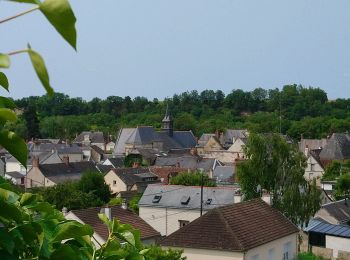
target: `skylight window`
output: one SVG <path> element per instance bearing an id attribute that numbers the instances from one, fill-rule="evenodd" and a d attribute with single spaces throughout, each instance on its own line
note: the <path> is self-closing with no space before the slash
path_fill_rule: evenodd
<path id="1" fill-rule="evenodd" d="M 206 205 L 210 205 L 212 202 L 212 198 L 208 198 L 206 202 L 205 203 Z"/>
<path id="2" fill-rule="evenodd" d="M 154 203 L 159 203 L 160 199 L 161 201 L 162 196 L 160 195 L 155 195 L 152 201 Z"/>
<path id="3" fill-rule="evenodd" d="M 190 200 L 190 196 L 184 196 L 180 199 L 182 200 L 180 201 L 182 205 L 188 205 L 188 204 Z"/>

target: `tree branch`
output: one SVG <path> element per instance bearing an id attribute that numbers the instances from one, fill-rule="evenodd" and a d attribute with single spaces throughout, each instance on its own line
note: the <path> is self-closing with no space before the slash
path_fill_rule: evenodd
<path id="1" fill-rule="evenodd" d="M 2 20 L 0 20 L 0 24 L 7 22 L 11 20 L 19 17 L 34 11 L 39 9 L 39 6 L 37 6 L 33 8 L 28 10 L 15 15 L 9 17 Z"/>
<path id="2" fill-rule="evenodd" d="M 20 50 L 7 53 L 7 55 L 11 56 L 14 55 L 22 53 L 28 52 L 28 49 L 22 49 L 24 50 Z"/>

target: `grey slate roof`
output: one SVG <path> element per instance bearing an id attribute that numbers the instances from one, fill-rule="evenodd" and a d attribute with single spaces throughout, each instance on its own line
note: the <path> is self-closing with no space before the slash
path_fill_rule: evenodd
<path id="1" fill-rule="evenodd" d="M 348 134 L 339 133 L 335 133 L 330 137 L 332 138 L 328 139 L 327 143 L 320 153 L 319 155 L 321 160 L 321 161 L 328 160 L 339 160 L 350 159 L 350 138 Z"/>
<path id="2" fill-rule="evenodd" d="M 206 145 L 210 138 L 215 136 L 215 134 L 209 133 L 205 133 L 199 138 L 198 143 L 198 147 L 204 147 Z"/>
<path id="3" fill-rule="evenodd" d="M 196 139 L 192 132 L 193 131 L 174 131 L 173 133 L 173 137 L 180 145 L 181 143 L 182 148 L 191 148 L 196 146 Z"/>
<path id="4" fill-rule="evenodd" d="M 244 129 L 227 129 L 224 134 L 224 140 L 225 144 L 232 144 L 233 138 L 237 139 L 238 138 L 247 138 L 248 136 L 248 130 Z"/>
<path id="5" fill-rule="evenodd" d="M 321 220 L 313 220 L 309 221 L 311 222 L 309 226 L 303 231 L 309 232 L 339 237 L 350 238 L 350 226 L 346 225 L 337 225 L 328 223 Z"/>
<path id="6" fill-rule="evenodd" d="M 123 167 L 124 163 L 124 158 L 120 157 L 111 157 L 113 158 L 108 158 L 109 162 L 110 161 L 114 168 L 119 168 Z"/>
<path id="7" fill-rule="evenodd" d="M 165 131 L 157 132 L 153 127 L 149 126 L 140 126 L 136 128 L 124 128 L 120 130 L 118 136 L 113 154 L 118 155 L 123 155 L 125 152 L 125 144 L 133 144 L 138 146 L 151 144 L 154 142 L 158 142 L 162 143 L 163 147 L 163 151 L 167 151 L 171 149 L 176 149 L 191 148 L 196 146 L 196 139 L 191 131 L 174 131 L 171 138 Z"/>
<path id="8" fill-rule="evenodd" d="M 345 223 L 350 220 L 350 202 L 348 199 L 347 201 L 343 200 L 338 200 L 340 201 L 333 202 L 326 204 L 322 205 L 322 208 L 327 211 L 329 215 L 333 217 L 340 223 Z"/>
<path id="9" fill-rule="evenodd" d="M 125 146 L 126 142 L 131 135 L 135 129 L 136 128 L 122 128 L 121 130 L 120 128 L 118 135 L 115 147 L 113 153 L 113 154 L 118 155 L 123 155 L 125 152 Z"/>
<path id="10" fill-rule="evenodd" d="M 6 172 L 5 174 L 13 178 L 16 178 L 17 179 L 25 177 L 26 176 L 16 171 L 12 171 L 14 172 Z"/>
<path id="11" fill-rule="evenodd" d="M 182 168 L 191 169 L 202 169 L 205 171 L 210 171 L 214 169 L 215 163 L 217 160 L 213 158 L 204 158 L 197 156 L 188 155 L 185 155 L 181 156 L 171 156 L 157 157 L 154 165 L 157 166 L 178 166 Z"/>
<path id="12" fill-rule="evenodd" d="M 84 137 L 87 135 L 89 135 L 89 140 L 90 138 L 91 143 L 105 143 L 104 137 L 102 132 L 96 132 L 84 131 L 78 135 L 74 140 L 73 142 L 78 143 L 80 143 L 84 141 Z"/>
<path id="13" fill-rule="evenodd" d="M 304 153 L 306 147 L 307 147 L 311 150 L 322 148 L 327 144 L 327 139 L 301 139 L 301 141 L 299 143 L 299 150 Z"/>
<path id="14" fill-rule="evenodd" d="M 139 202 L 139 206 L 152 207 L 160 207 L 190 209 L 200 209 L 200 186 L 192 186 L 172 185 L 152 184 L 148 185 Z M 235 187 L 228 186 L 224 187 L 203 187 L 203 209 L 206 210 L 212 209 L 219 206 L 226 205 L 234 203 L 234 193 L 237 188 Z M 153 202 L 155 195 L 161 195 L 161 198 L 157 204 Z M 190 197 L 188 204 L 185 205 L 180 202 L 186 197 Z M 207 203 L 211 198 L 211 204 Z"/>
<path id="15" fill-rule="evenodd" d="M 151 171 L 147 168 L 120 168 L 116 169 L 112 169 L 112 170 L 123 182 L 129 186 L 131 186 L 139 182 L 147 182 L 149 181 L 144 179 L 148 178 L 152 178 L 151 182 L 156 181 L 158 180 L 158 176 L 150 172 Z"/>
<path id="16" fill-rule="evenodd" d="M 50 164 L 45 164 L 39 165 L 39 168 L 43 175 L 54 182 L 55 183 L 59 183 L 70 180 L 79 180 L 81 177 L 83 172 L 90 170 L 97 170 L 93 162 L 87 161 L 83 161 L 81 162 L 72 162 L 68 164 L 68 165 L 64 163 Z"/>

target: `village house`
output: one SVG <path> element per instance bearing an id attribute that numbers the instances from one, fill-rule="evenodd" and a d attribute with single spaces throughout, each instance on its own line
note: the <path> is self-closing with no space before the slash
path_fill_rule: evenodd
<path id="1" fill-rule="evenodd" d="M 63 163 L 45 164 L 40 164 L 39 160 L 36 156 L 33 160 L 32 167 L 28 172 L 26 178 L 26 188 L 39 187 L 46 187 L 53 186 L 66 181 L 72 181 L 79 180 L 84 172 L 89 171 L 98 171 L 93 163 L 89 161 L 75 162 L 69 162 L 69 157 L 63 157 Z"/>
<path id="2" fill-rule="evenodd" d="M 316 186 L 321 187 L 321 179 L 324 174 L 325 171 L 320 159 L 319 155 L 321 151 L 321 149 L 319 149 L 309 150 L 307 146 L 304 153 L 307 159 L 306 164 L 307 162 L 307 165 L 305 169 L 304 177 L 307 181 L 312 182 L 315 178 L 316 182 Z"/>
<path id="3" fill-rule="evenodd" d="M 344 161 L 350 159 L 350 138 L 349 134 L 345 133 L 333 133 L 331 137 L 327 140 L 327 144 L 323 147 L 321 152 L 319 153 L 319 157 L 322 164 L 325 167 L 333 161 L 335 160 L 340 161 Z"/>
<path id="4" fill-rule="evenodd" d="M 139 216 L 155 229 L 163 235 L 167 236 L 201 216 L 201 186 L 195 186 L 168 185 L 156 184 L 152 184 L 148 185 L 139 202 Z M 202 210 L 203 214 L 209 210 L 219 206 L 234 203 L 234 192 L 239 188 L 231 186 L 225 187 L 203 187 L 203 201 Z"/>
<path id="5" fill-rule="evenodd" d="M 25 185 L 25 175 L 20 173 L 21 172 L 7 172 L 4 177 L 12 182 L 13 184 L 23 186 Z"/>
<path id="6" fill-rule="evenodd" d="M 261 259 L 272 260 L 280 259 L 287 260 L 295 259 L 297 254 L 298 238 L 299 229 L 278 211 L 267 204 L 260 199 L 256 199 L 248 201 L 214 208 L 192 222 L 184 226 L 161 241 L 161 246 L 165 248 L 184 249 L 183 255 L 189 260 L 224 260 L 228 259 L 237 260 L 257 260 Z"/>
<path id="7" fill-rule="evenodd" d="M 125 168 L 111 169 L 104 177 L 105 183 L 109 186 L 111 193 L 123 197 L 122 194 L 124 192 L 128 192 L 133 191 L 136 193 L 142 193 L 146 188 L 148 184 L 160 182 L 157 175 L 153 174 L 148 168 L 136 167 L 138 168 Z"/>
<path id="8" fill-rule="evenodd" d="M 172 177 L 174 177 L 179 174 L 182 173 L 188 172 L 188 169 L 177 167 L 172 166 L 164 167 L 153 166 L 149 168 L 150 172 L 151 172 L 156 175 L 157 175 L 162 184 L 169 184 Z"/>
<path id="9" fill-rule="evenodd" d="M 81 133 L 74 139 L 73 143 L 78 144 L 81 146 L 88 146 L 95 145 L 97 146 L 104 151 L 106 150 L 105 141 L 104 136 L 102 132 L 96 132 L 84 131 Z"/>
<path id="10" fill-rule="evenodd" d="M 320 210 L 315 214 L 315 218 L 319 218 L 328 223 L 337 225 L 344 224 L 350 224 L 350 201 L 346 199 L 345 199 L 325 204 L 322 205 Z"/>
<path id="11" fill-rule="evenodd" d="M 160 240 L 160 233 L 158 232 L 133 212 L 126 208 L 126 205 L 121 206 L 99 207 L 84 209 L 76 210 L 72 210 L 68 212 L 64 212 L 65 218 L 69 220 L 75 220 L 83 224 L 88 224 L 93 228 L 94 232 L 92 239 L 95 245 L 99 248 L 100 245 L 105 243 L 108 237 L 108 230 L 105 224 L 99 219 L 98 214 L 103 213 L 111 220 L 115 218 L 122 224 L 130 224 L 136 229 L 140 231 L 141 242 L 146 245 L 154 244 Z"/>
<path id="12" fill-rule="evenodd" d="M 127 155 L 136 149 L 153 149 L 159 152 L 166 152 L 172 149 L 191 148 L 196 146 L 196 139 L 191 131 L 175 131 L 173 128 L 173 119 L 167 108 L 166 113 L 162 121 L 162 131 L 157 131 L 151 126 L 139 126 L 136 128 L 124 128 L 120 129 L 117 139 L 115 147 L 113 154 L 117 157 L 122 157 Z"/>
<path id="13" fill-rule="evenodd" d="M 214 158 L 204 158 L 198 155 L 196 149 L 192 148 L 190 154 L 168 154 L 157 157 L 155 161 L 154 166 L 161 167 L 177 167 L 185 169 L 188 171 L 200 171 L 206 173 L 212 179 L 214 171 L 217 166 L 223 166 L 224 164 L 220 161 Z"/>
<path id="14" fill-rule="evenodd" d="M 315 254 L 319 256 L 325 257 L 327 259 L 350 259 L 350 225 L 337 225 L 328 223 L 318 218 L 313 218 L 309 223 L 307 227 L 303 229 L 304 233 L 306 237 L 303 241 L 303 245 L 304 249 L 311 250 Z"/>

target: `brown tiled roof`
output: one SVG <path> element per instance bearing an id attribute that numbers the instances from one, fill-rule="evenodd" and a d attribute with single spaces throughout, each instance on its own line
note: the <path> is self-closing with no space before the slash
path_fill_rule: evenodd
<path id="1" fill-rule="evenodd" d="M 187 172 L 187 169 L 178 167 L 156 167 L 156 166 L 150 168 L 150 171 L 155 174 L 161 179 L 163 184 L 169 184 L 169 177 L 173 177 L 182 172 Z"/>
<path id="2" fill-rule="evenodd" d="M 280 213 L 276 210 L 268 205 L 260 199 L 255 199 L 248 201 L 234 204 L 213 209 L 204 215 L 164 239 L 161 243 L 162 246 L 169 246 L 189 248 L 209 249 L 231 251 L 237 251 L 242 252 L 258 246 L 286 236 L 298 232 L 298 228 Z"/>
<path id="3" fill-rule="evenodd" d="M 123 209 L 119 206 L 112 206 L 111 209 L 112 218 L 116 218 L 123 224 L 130 224 L 136 229 L 140 231 L 142 240 L 152 238 L 159 236 L 160 238 L 160 233 L 158 232 L 137 215 L 132 212 L 133 211 Z M 83 222 L 90 225 L 98 235 L 100 235 L 103 239 L 107 240 L 108 236 L 108 230 L 104 223 L 99 219 L 98 214 L 101 210 L 101 207 L 92 208 L 77 210 L 70 211 L 79 218 Z"/>

